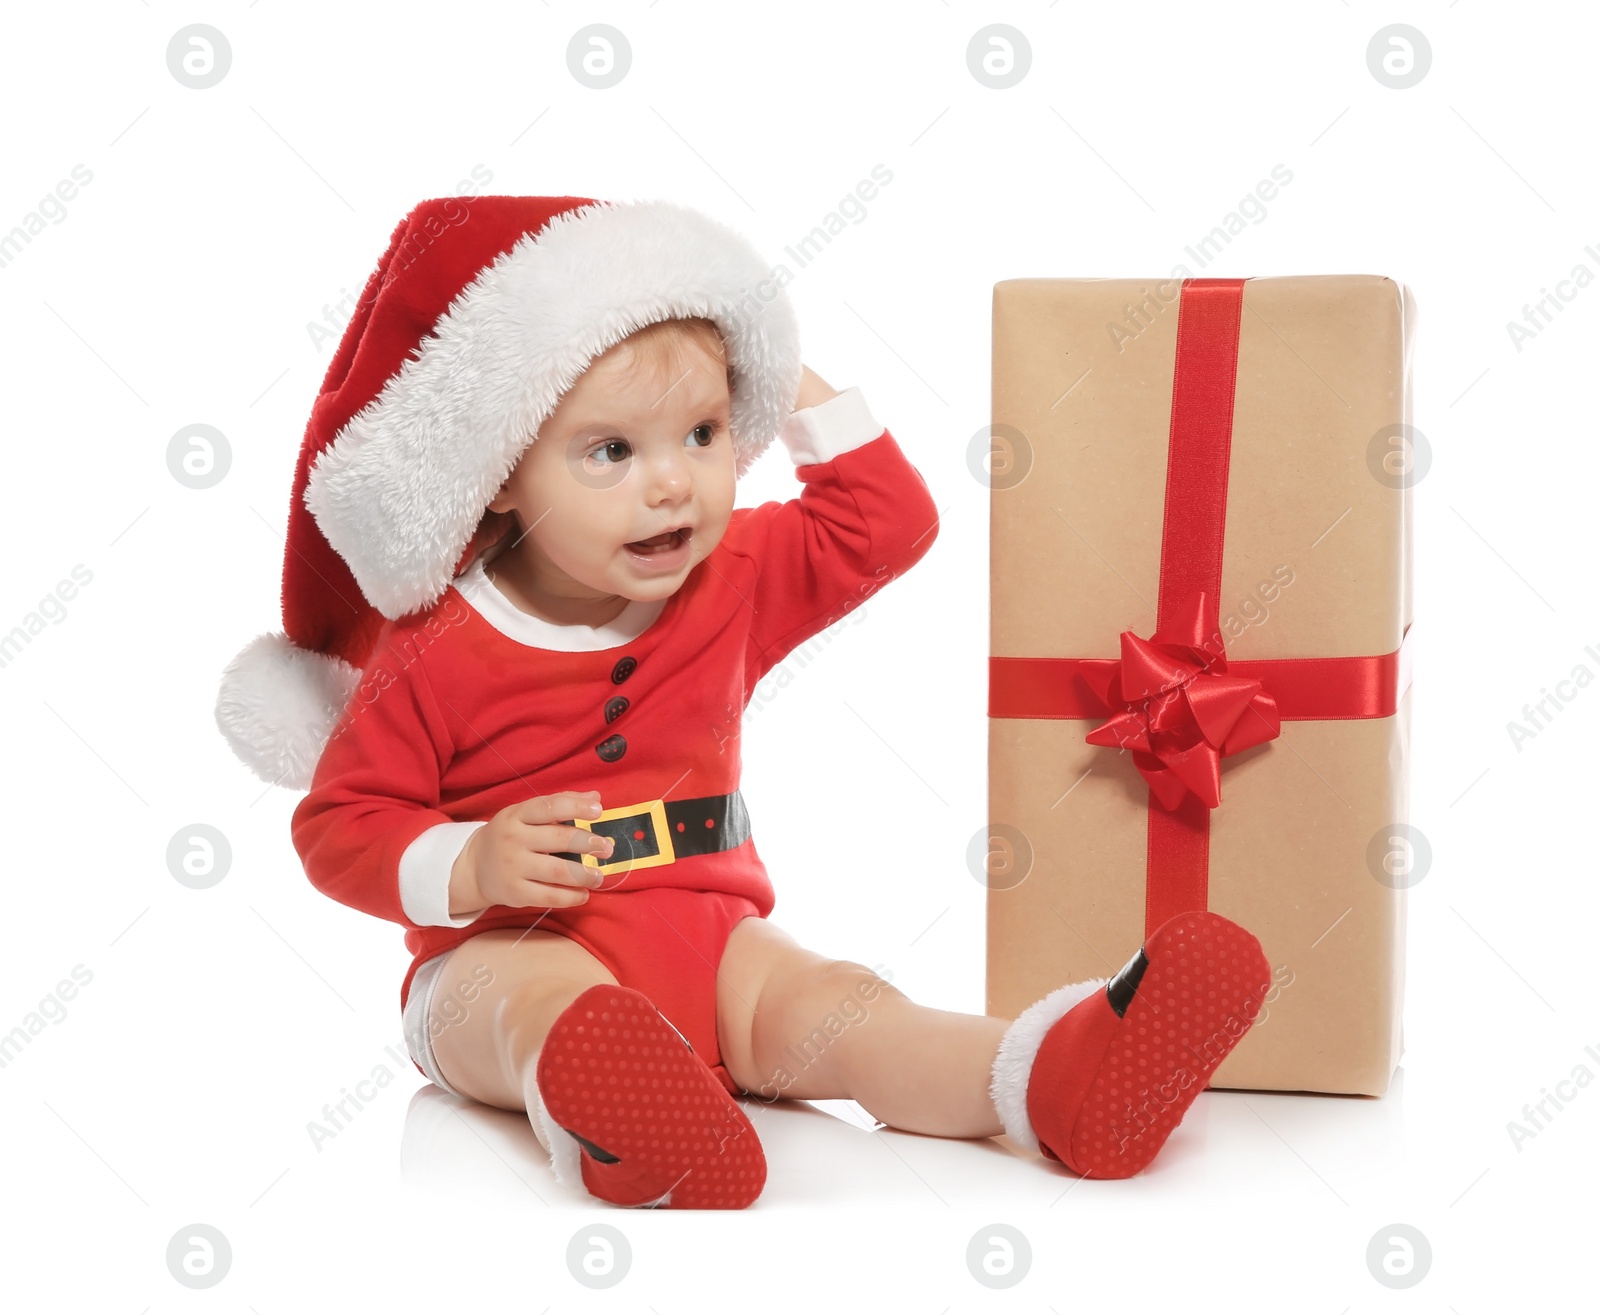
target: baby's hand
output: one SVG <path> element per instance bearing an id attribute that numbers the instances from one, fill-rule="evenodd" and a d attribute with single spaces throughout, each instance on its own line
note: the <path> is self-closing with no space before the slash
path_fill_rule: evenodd
<path id="1" fill-rule="evenodd" d="M 802 376 L 797 395 L 791 410 L 799 410 L 818 405 L 839 395 L 839 391 L 833 388 L 806 366 L 802 365 Z"/>
<path id="2" fill-rule="evenodd" d="M 450 914 L 455 918 L 494 905 L 513 907 L 567 907 L 587 902 L 589 888 L 601 885 L 601 875 L 576 861 L 553 857 L 559 853 L 593 853 L 604 863 L 613 849 L 613 840 L 582 828 L 560 824 L 562 819 L 597 817 L 602 810 L 597 792 L 539 795 L 501 810 L 487 824 L 475 830 L 453 864 L 450 886 Z"/>

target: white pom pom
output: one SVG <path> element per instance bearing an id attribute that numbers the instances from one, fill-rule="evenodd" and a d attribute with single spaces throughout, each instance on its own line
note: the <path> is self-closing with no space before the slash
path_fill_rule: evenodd
<path id="1" fill-rule="evenodd" d="M 262 780 L 295 789 L 309 789 L 317 761 L 360 678 L 360 670 L 339 658 L 302 649 L 281 632 L 262 634 L 245 646 L 224 670 L 215 710 L 216 723 L 236 755 Z"/>

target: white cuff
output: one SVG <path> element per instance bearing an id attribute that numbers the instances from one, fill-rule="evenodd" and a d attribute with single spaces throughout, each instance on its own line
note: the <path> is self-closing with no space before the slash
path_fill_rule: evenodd
<path id="1" fill-rule="evenodd" d="M 881 435 L 886 427 L 874 419 L 858 386 L 854 386 L 821 403 L 792 412 L 779 431 L 779 438 L 789 452 L 795 466 L 827 462 L 843 452 L 859 447 Z"/>
<path id="2" fill-rule="evenodd" d="M 454 918 L 449 913 L 451 875 L 454 862 L 473 832 L 488 823 L 484 820 L 438 824 L 421 833 L 406 848 L 399 862 L 399 884 L 402 909 L 409 920 L 416 925 L 462 927 L 474 922 L 485 910 Z"/>
<path id="3" fill-rule="evenodd" d="M 1109 978 L 1096 978 L 1059 986 L 1024 1010 L 1005 1030 L 991 1068 L 989 1095 L 1006 1134 L 1022 1149 L 1033 1154 L 1040 1154 L 1040 1144 L 1027 1112 L 1027 1098 L 1034 1062 L 1045 1039 L 1055 1024 L 1080 1002 L 1107 985 Z"/>

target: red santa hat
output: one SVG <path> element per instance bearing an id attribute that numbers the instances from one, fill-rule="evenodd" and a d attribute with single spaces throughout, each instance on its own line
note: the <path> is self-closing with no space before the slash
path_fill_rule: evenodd
<path id="1" fill-rule="evenodd" d="M 721 332 L 732 377 L 730 431 L 741 476 L 776 435 L 797 395 L 802 369 L 794 308 L 770 268 L 741 235 L 705 215 L 667 201 L 601 202 L 582 197 L 488 197 L 423 200 L 400 222 L 367 284 L 315 400 L 294 475 L 282 579 L 282 631 L 258 635 L 226 666 L 215 711 L 218 727 L 241 760 L 266 781 L 304 790 L 384 623 L 430 607 L 471 560 L 483 512 L 558 401 L 592 360 L 639 328 L 672 317 L 708 317 Z"/>

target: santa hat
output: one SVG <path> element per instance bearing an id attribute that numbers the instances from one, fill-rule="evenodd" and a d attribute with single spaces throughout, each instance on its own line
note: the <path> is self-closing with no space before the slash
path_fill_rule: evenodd
<path id="1" fill-rule="evenodd" d="M 240 759 L 266 781 L 304 790 L 384 624 L 431 606 L 482 546 L 473 542 L 485 509 L 558 401 L 592 360 L 639 328 L 672 317 L 706 317 L 716 324 L 725 345 L 731 377 L 731 432 L 740 476 L 775 437 L 797 394 L 802 371 L 796 319 L 787 294 L 753 247 L 735 231 L 686 207 L 665 201 L 601 202 L 585 198 L 491 196 L 424 200 L 400 222 L 367 284 L 315 400 L 295 471 L 282 576 L 282 631 L 258 635 L 226 666 L 215 711 L 218 726 Z"/>

